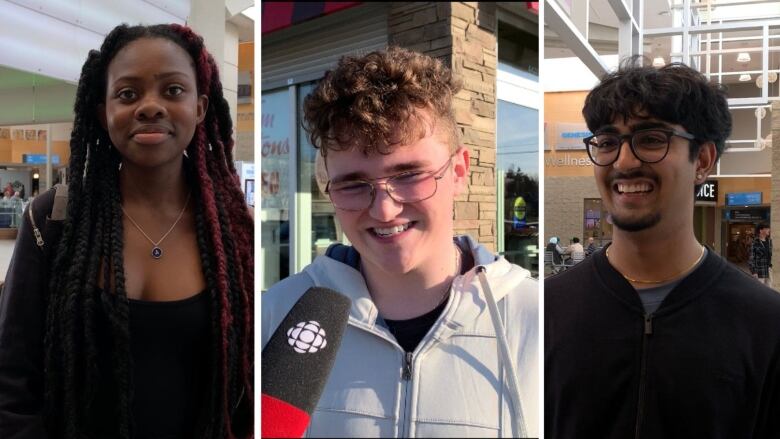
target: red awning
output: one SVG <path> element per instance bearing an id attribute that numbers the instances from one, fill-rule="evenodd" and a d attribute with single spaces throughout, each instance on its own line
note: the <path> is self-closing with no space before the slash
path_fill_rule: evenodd
<path id="1" fill-rule="evenodd" d="M 356 6 L 363 2 L 262 2 L 261 22 L 262 34 L 267 34 L 316 17 L 327 15 L 334 12 Z"/>

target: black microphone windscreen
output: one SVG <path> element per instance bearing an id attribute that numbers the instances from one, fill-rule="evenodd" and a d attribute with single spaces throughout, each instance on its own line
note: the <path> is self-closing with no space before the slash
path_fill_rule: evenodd
<path id="1" fill-rule="evenodd" d="M 263 394 L 285 402 L 302 410 L 311 415 L 318 402 L 331 370 L 347 323 L 352 300 L 337 292 L 323 287 L 312 287 L 307 290 L 282 321 L 261 353 L 262 379 L 261 389 Z"/>

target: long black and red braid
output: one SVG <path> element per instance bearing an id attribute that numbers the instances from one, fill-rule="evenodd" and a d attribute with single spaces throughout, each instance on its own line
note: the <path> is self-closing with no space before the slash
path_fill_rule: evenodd
<path id="1" fill-rule="evenodd" d="M 236 409 L 240 402 L 250 415 L 244 420 L 250 432 L 253 394 L 253 223 L 246 206 L 233 161 L 232 123 L 215 62 L 206 50 L 202 39 L 185 26 L 175 25 L 119 26 L 108 34 L 99 51 L 91 51 L 83 67 L 76 96 L 74 127 L 71 137 L 70 181 L 67 213 L 59 245 L 51 266 L 44 342 L 45 400 L 45 421 L 52 437 L 78 438 L 95 433 L 94 409 L 97 405 L 115 407 L 112 437 L 131 438 L 132 367 L 129 346 L 129 306 L 124 283 L 121 200 L 118 183 L 120 157 L 96 116 L 98 105 L 105 102 L 107 66 L 120 49 L 137 38 L 163 38 L 173 41 L 187 51 L 194 61 L 199 93 L 209 97 L 209 108 L 187 149 L 188 159 L 184 161 L 193 191 L 197 235 L 204 275 L 211 298 L 212 330 L 210 356 L 211 381 L 197 428 L 199 438 L 236 438 Z M 97 388 L 106 378 L 115 385 L 106 402 L 106 390 Z M 105 320 L 110 330 L 107 337 L 99 328 Z M 108 279 L 109 287 L 99 288 L 98 278 Z"/>

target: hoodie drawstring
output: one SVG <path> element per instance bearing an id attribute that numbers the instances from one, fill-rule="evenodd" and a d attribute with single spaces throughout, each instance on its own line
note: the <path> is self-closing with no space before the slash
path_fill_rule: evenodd
<path id="1" fill-rule="evenodd" d="M 491 289 L 489 285 L 485 274 L 486 268 L 481 265 L 476 268 L 477 276 L 483 289 L 497 340 L 499 355 L 499 361 L 503 361 L 506 369 L 505 373 L 508 377 L 509 394 L 516 411 L 514 419 L 515 431 L 522 437 L 527 437 L 522 409 L 518 382 L 515 367 L 509 352 L 509 346 L 506 338 L 504 325 L 502 324 L 497 305 Z"/>

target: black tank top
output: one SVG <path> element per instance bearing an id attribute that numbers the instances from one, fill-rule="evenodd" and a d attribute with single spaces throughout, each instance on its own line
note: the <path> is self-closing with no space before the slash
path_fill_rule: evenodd
<path id="1" fill-rule="evenodd" d="M 129 300 L 130 349 L 133 363 L 133 374 L 134 392 L 131 406 L 135 437 L 147 439 L 191 438 L 195 436 L 196 424 L 207 393 L 209 377 L 210 315 L 209 294 L 202 292 L 187 299 L 165 302 Z"/>

